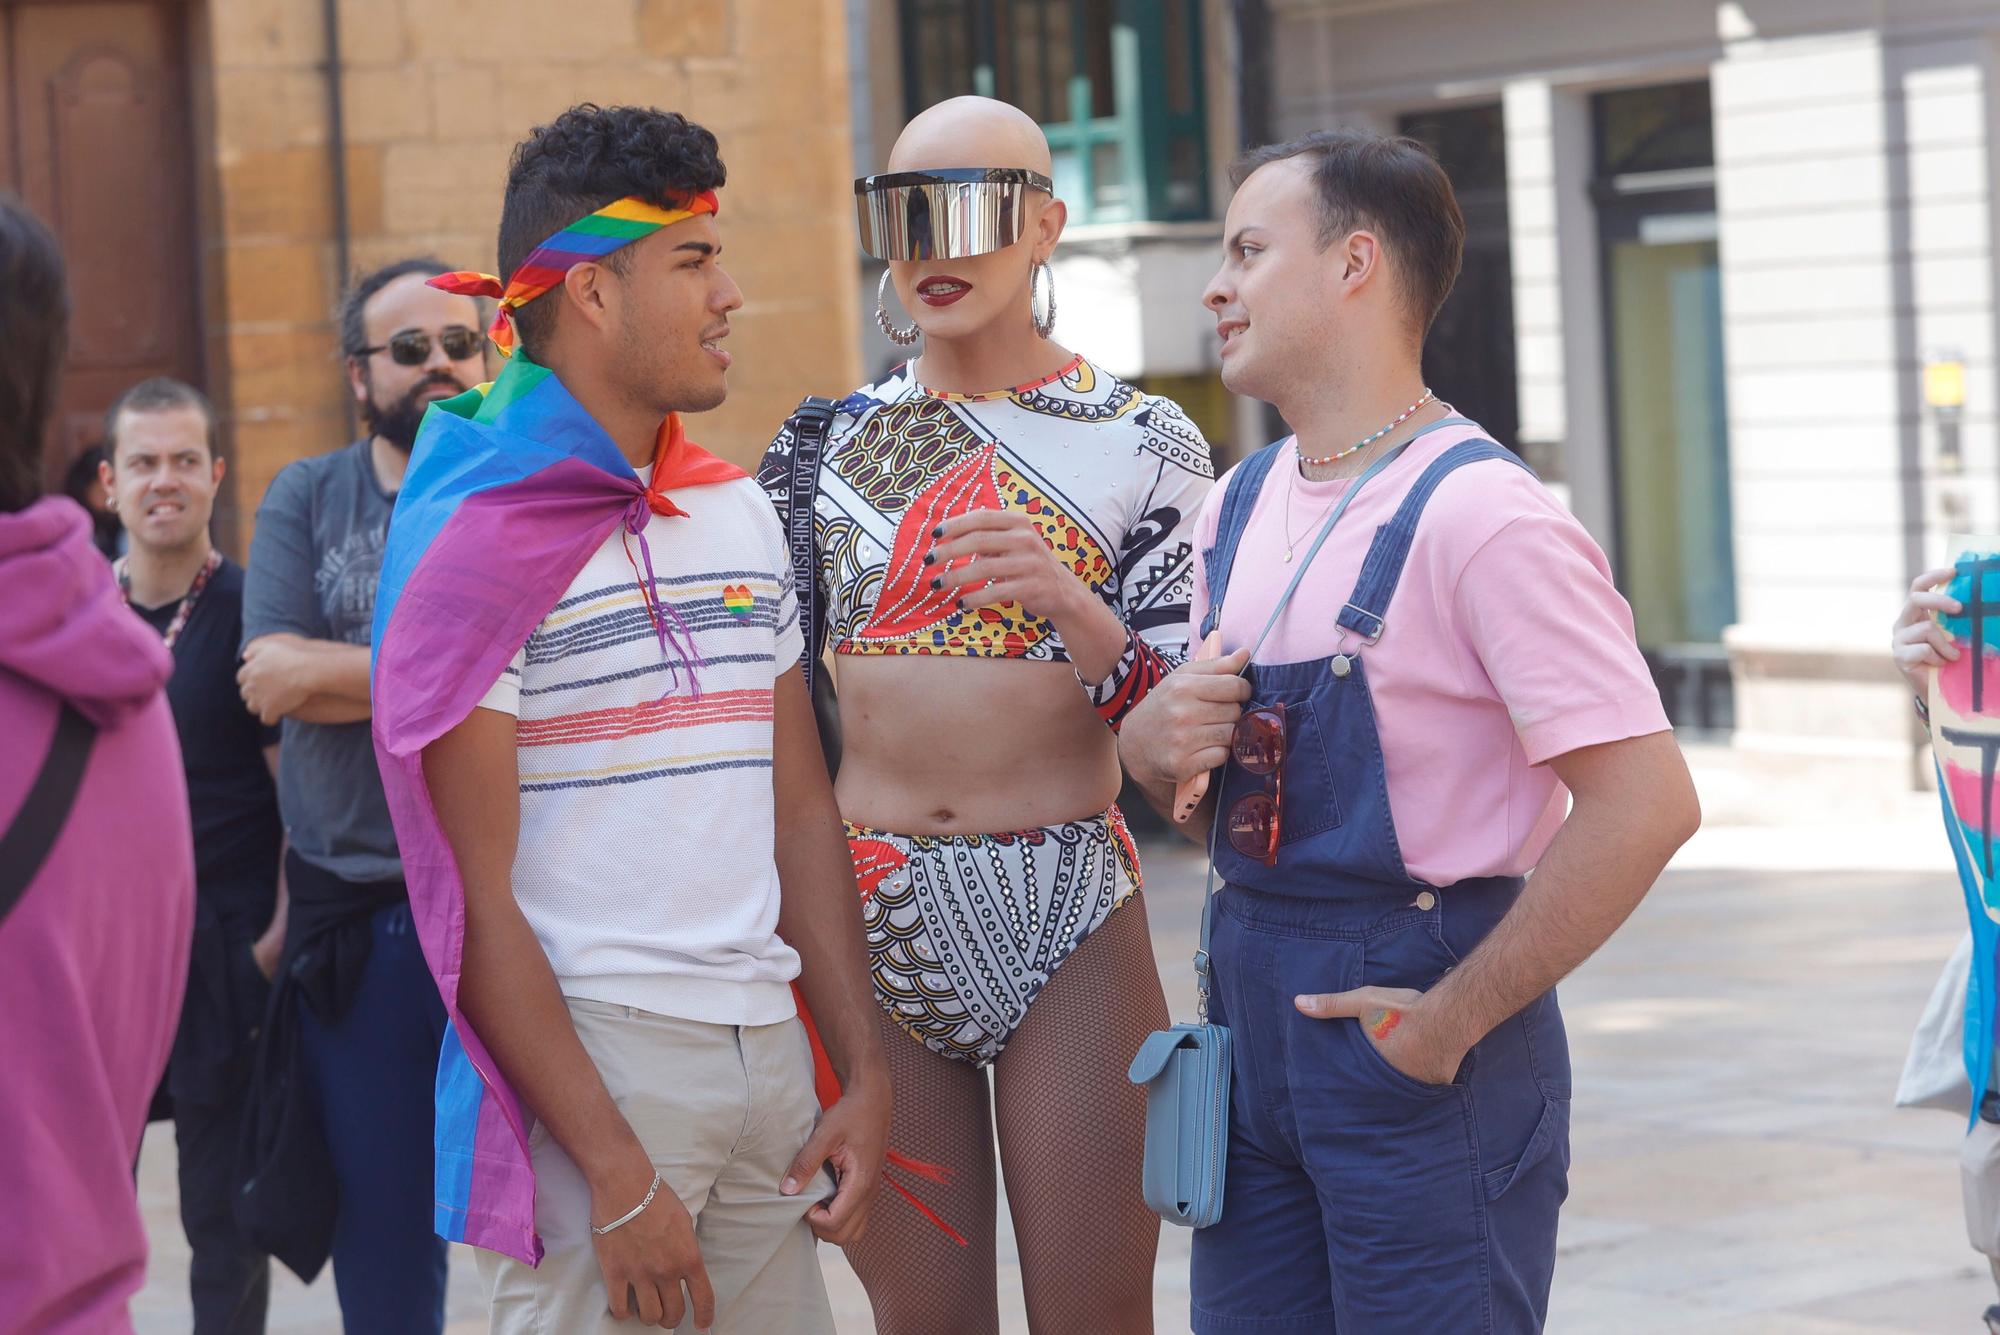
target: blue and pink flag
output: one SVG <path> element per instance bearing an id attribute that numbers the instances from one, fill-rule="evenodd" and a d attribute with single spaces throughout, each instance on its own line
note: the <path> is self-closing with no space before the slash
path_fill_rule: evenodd
<path id="1" fill-rule="evenodd" d="M 1965 1011 L 1965 1067 L 1973 1092 L 1971 1116 L 1976 1117 L 1982 1096 L 1992 1080 L 1991 1062 L 1996 1034 L 1996 955 L 2000 949 L 2000 764 L 2000 538 L 1955 538 L 1954 574 L 1944 591 L 1962 605 L 1961 613 L 1937 618 L 1954 639 L 1960 656 L 1935 671 L 1928 706 L 1945 823 L 1961 880 L 1973 939 L 1973 959 Z"/>
<path id="2" fill-rule="evenodd" d="M 591 556 L 621 524 L 651 571 L 642 531 L 652 514 L 681 515 L 665 492 L 748 476 L 742 470 L 688 442 L 671 414 L 660 430 L 651 487 L 552 373 L 518 352 L 492 384 L 434 405 L 425 417 L 390 527 L 373 626 L 373 736 L 400 848 L 418 935 L 450 1019 L 436 1077 L 435 1232 L 537 1264 L 543 1250 L 534 1228 L 534 1178 L 527 1146 L 528 1116 L 457 1005 L 466 919 L 464 886 L 423 781 L 421 750 L 467 717 Z M 676 687 L 698 694 L 698 659 L 684 634 L 676 644 L 666 608 L 649 599 L 663 652 L 677 659 Z"/>

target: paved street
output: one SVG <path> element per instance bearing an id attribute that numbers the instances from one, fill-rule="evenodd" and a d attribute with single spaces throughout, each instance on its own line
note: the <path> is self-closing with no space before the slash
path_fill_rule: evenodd
<path id="1" fill-rule="evenodd" d="M 1971 1335 L 1994 1291 L 1984 1265 L 1965 1246 L 1956 1183 L 1957 1122 L 1943 1113 L 1897 1111 L 1889 1106 L 1910 1029 L 1960 927 L 1955 885 L 1942 860 L 1935 825 L 1916 810 L 1905 824 L 1877 829 L 1711 830 L 1691 846 L 1622 934 L 1562 990 L 1577 1064 L 1572 1192 L 1564 1223 L 1550 1331 L 1762 1335 Z M 148 1137 L 140 1181 L 155 1247 L 151 1280 L 134 1309 L 140 1332 L 185 1330 L 184 1246 L 176 1220 L 170 1134 L 158 1127 Z M 1159 848 L 1148 859 L 1151 918 L 1171 1002 L 1180 1016 L 1192 1011 L 1187 961 L 1200 889 L 1198 860 L 1182 848 Z M 270 1329 L 303 1333 L 339 1330 L 329 1278 L 307 1289 L 279 1270 Z M 1159 1331 L 1186 1331 L 1186 1232 L 1165 1229 L 1156 1288 Z M 468 1254 L 455 1255 L 450 1309 L 454 1333 L 483 1331 L 483 1304 Z M 871 1330 L 863 1295 L 834 1252 L 825 1255 L 843 1331 Z M 1023 1330 L 1016 1275 L 1003 1259 L 1003 1301 L 1014 1295 L 1010 1330 Z M 1890 868 L 1908 850 L 1916 865 Z"/>

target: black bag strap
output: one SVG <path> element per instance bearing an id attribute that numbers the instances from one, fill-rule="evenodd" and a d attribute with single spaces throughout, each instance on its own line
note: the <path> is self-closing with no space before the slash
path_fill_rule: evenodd
<path id="1" fill-rule="evenodd" d="M 0 839 L 0 920 L 4 920 L 37 875 L 56 842 L 76 800 L 97 733 L 96 726 L 66 702 L 61 707 L 52 741 L 25 799 Z"/>
<path id="2" fill-rule="evenodd" d="M 787 535 L 804 644 L 802 669 L 806 686 L 811 690 L 826 636 L 827 613 L 817 581 L 817 559 L 814 543 L 814 521 L 820 461 L 839 404 L 832 400 L 807 395 L 788 422 L 792 435 L 787 514 Z"/>

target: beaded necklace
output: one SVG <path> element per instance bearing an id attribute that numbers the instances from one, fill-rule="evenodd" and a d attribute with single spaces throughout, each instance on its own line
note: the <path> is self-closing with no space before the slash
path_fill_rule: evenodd
<path id="1" fill-rule="evenodd" d="M 1300 454 L 1300 464 L 1318 466 L 1331 464 L 1349 457 L 1390 433 L 1405 422 L 1418 411 L 1436 399 L 1435 392 L 1427 387 L 1422 397 L 1391 422 L 1382 428 L 1351 447 L 1323 457 L 1308 457 Z"/>
<path id="2" fill-rule="evenodd" d="M 185 595 L 181 598 L 174 614 L 163 634 L 164 645 L 171 652 L 207 584 L 222 561 L 220 552 L 212 548 Z M 129 606 L 131 602 L 131 586 L 127 557 L 120 557 L 113 565 L 121 595 Z"/>

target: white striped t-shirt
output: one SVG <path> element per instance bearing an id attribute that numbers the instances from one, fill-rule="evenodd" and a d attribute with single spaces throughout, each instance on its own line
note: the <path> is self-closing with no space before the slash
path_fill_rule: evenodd
<path id="1" fill-rule="evenodd" d="M 698 700 L 689 692 L 687 668 L 676 651 L 663 653 L 633 568 L 645 569 L 638 539 L 617 528 L 531 635 L 480 706 L 517 715 L 521 822 L 511 884 L 565 994 L 711 1023 L 774 1024 L 796 1013 L 788 983 L 800 972 L 797 954 L 776 933 L 780 900 L 774 857 L 773 707 L 775 679 L 799 661 L 803 642 L 782 531 L 764 493 L 749 478 L 668 492 L 687 517 L 651 516 L 646 532 L 659 601 L 677 613 L 700 655 Z"/>

